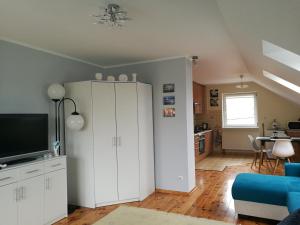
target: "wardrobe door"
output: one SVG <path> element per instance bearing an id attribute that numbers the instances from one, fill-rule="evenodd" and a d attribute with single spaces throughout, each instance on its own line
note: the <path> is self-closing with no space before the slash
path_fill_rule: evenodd
<path id="1" fill-rule="evenodd" d="M 94 158 L 95 180 L 95 198 L 97 204 L 113 202 L 118 200 L 118 181 L 117 179 L 118 175 L 117 168 L 116 135 L 115 100 L 115 88 L 113 83 L 103 83 L 93 82 L 92 85 L 93 117 L 94 145 Z"/>
<path id="2" fill-rule="evenodd" d="M 117 132 L 117 144 L 118 166 L 118 184 L 119 200 L 133 199 L 139 197 L 139 167 L 138 144 L 137 104 L 136 83 L 115 83 L 116 95 L 116 110 Z"/>

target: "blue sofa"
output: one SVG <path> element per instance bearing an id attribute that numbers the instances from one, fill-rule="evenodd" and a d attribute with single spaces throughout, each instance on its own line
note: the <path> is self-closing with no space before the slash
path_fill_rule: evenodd
<path id="1" fill-rule="evenodd" d="M 238 214 L 246 215 L 277 220 L 281 220 L 296 210 L 300 208 L 300 163 L 285 163 L 285 176 L 264 175 L 260 174 L 241 173 L 236 178 L 232 187 L 232 195 L 234 200 L 235 208 Z"/>

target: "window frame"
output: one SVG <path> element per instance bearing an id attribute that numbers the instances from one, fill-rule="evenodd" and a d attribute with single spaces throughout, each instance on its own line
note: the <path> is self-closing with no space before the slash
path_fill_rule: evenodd
<path id="1" fill-rule="evenodd" d="M 234 129 L 248 129 L 259 128 L 258 125 L 258 121 L 257 102 L 257 92 L 238 92 L 236 93 L 223 93 L 222 96 L 222 128 L 227 129 L 227 128 Z M 256 122 L 256 124 L 250 125 L 228 125 L 227 122 L 227 111 L 225 101 L 227 100 L 225 100 L 227 96 L 244 96 L 247 95 L 254 96 L 254 118 Z"/>

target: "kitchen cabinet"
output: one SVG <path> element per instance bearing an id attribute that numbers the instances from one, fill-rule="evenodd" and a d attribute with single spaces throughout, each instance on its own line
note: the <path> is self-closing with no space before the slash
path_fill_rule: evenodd
<path id="1" fill-rule="evenodd" d="M 193 98 L 194 110 L 194 114 L 200 114 L 204 113 L 205 107 L 205 87 L 199 83 L 193 82 Z"/>

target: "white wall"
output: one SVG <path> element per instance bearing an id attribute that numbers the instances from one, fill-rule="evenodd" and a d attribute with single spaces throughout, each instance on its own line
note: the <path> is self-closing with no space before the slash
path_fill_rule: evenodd
<path id="1" fill-rule="evenodd" d="M 154 121 L 155 159 L 156 181 L 156 188 L 170 190 L 188 192 L 195 187 L 195 173 L 193 141 L 192 82 L 191 63 L 185 58 L 148 63 L 139 64 L 108 69 L 105 70 L 105 74 L 119 75 L 121 73 L 129 74 L 134 73 L 138 73 L 138 81 L 149 83 L 153 85 L 153 99 Z M 175 83 L 176 117 L 172 118 L 164 118 L 162 113 L 163 107 L 163 96 L 162 89 L 164 83 Z M 182 175 L 183 180 L 179 179 Z"/>
<path id="2" fill-rule="evenodd" d="M 52 101 L 50 101 L 47 95 L 47 88 L 52 83 L 64 83 L 70 81 L 74 81 L 89 80 L 93 78 L 95 73 L 102 70 L 100 68 L 83 63 L 47 53 L 12 43 L 0 40 L 0 113 L 49 113 L 49 132 L 51 137 L 49 143 L 50 147 L 54 138 L 54 105 Z"/>

